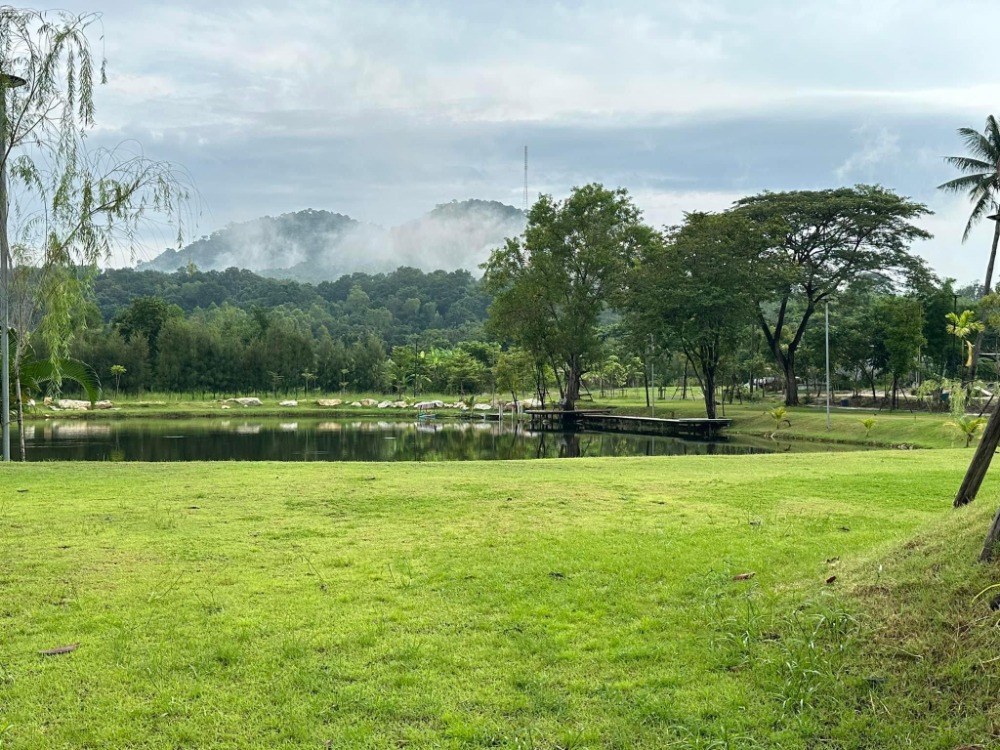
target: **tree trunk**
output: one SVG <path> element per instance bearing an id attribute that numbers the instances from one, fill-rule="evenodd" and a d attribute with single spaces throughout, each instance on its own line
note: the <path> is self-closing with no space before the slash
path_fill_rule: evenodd
<path id="1" fill-rule="evenodd" d="M 991 289 L 992 279 L 997 251 L 1000 240 L 1000 220 L 996 220 L 993 240 L 984 282 L 983 292 L 983 296 L 989 295 Z M 977 334 L 973 349 L 971 365 L 968 372 L 968 383 L 971 384 L 975 381 L 979 359 L 985 332 L 985 330 L 981 330 Z"/>
<path id="2" fill-rule="evenodd" d="M 20 367 L 18 362 L 15 371 L 15 383 L 17 410 L 17 420 L 21 459 L 22 462 L 26 462 L 26 442 L 23 418 L 23 410 L 24 406 L 22 393 L 20 371 Z"/>
<path id="3" fill-rule="evenodd" d="M 707 366 L 703 374 L 703 393 L 706 409 L 707 418 L 711 419 L 715 419 L 717 414 L 715 396 L 715 369 Z"/>
<path id="4" fill-rule="evenodd" d="M 781 357 L 780 361 L 784 373 L 786 390 L 785 406 L 799 406 L 798 387 L 794 367 L 794 352 L 789 352 Z"/>
<path id="5" fill-rule="evenodd" d="M 984 479 L 1000 440 L 1000 409 L 996 409 L 990 417 L 981 440 L 974 454 L 954 501 L 954 507 L 960 507 L 966 505 L 975 499 Z"/>
<path id="6" fill-rule="evenodd" d="M 566 380 L 562 403 L 562 409 L 565 411 L 574 411 L 576 401 L 579 399 L 582 375 L 582 371 L 575 359 L 569 363 L 569 368 L 566 374 Z"/>
<path id="7" fill-rule="evenodd" d="M 979 558 L 979 562 L 991 562 L 994 551 L 1000 538 L 1000 509 L 998 509 L 985 540 L 984 545 Z"/>

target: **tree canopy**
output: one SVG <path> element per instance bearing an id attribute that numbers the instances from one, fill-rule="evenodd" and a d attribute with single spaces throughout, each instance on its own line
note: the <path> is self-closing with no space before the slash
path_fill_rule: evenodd
<path id="1" fill-rule="evenodd" d="M 640 212 L 624 189 L 609 190 L 596 183 L 575 189 L 563 202 L 543 194 L 529 211 L 527 227 L 522 238 L 512 238 L 492 254 L 485 266 L 484 287 L 493 295 L 489 323 L 491 330 L 532 352 L 538 361 L 547 363 L 556 371 L 563 410 L 573 410 L 580 395 L 581 378 L 595 363 L 602 348 L 597 326 L 602 311 L 619 295 L 627 270 L 641 251 L 656 239 L 656 233 L 641 222 Z"/>
<path id="2" fill-rule="evenodd" d="M 907 199 L 879 186 L 859 185 L 818 191 L 768 192 L 738 200 L 733 210 L 758 224 L 767 240 L 760 257 L 767 276 L 766 283 L 758 285 L 758 323 L 786 382 L 786 405 L 797 405 L 799 400 L 795 369 L 795 356 L 812 315 L 821 303 L 829 299 L 860 275 L 872 272 L 894 278 L 925 271 L 922 261 L 908 252 L 913 240 L 930 238 L 929 234 L 911 222 L 931 212 L 924 205 Z"/>

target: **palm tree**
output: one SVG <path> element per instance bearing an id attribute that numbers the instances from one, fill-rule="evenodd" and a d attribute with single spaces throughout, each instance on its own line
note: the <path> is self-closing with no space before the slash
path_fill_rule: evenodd
<path id="1" fill-rule="evenodd" d="M 946 331 L 953 335 L 961 341 L 963 350 L 967 350 L 967 360 L 965 366 L 972 369 L 975 361 L 974 346 L 969 340 L 973 333 L 979 334 L 985 330 L 984 322 L 975 320 L 975 313 L 971 310 L 965 310 L 959 315 L 950 312 L 945 315 L 947 322 Z M 975 375 L 970 375 L 970 383 Z"/>
<path id="2" fill-rule="evenodd" d="M 997 213 L 1000 208 L 1000 132 L 1000 126 L 993 115 L 988 115 L 983 134 L 971 128 L 961 128 L 957 131 L 964 141 L 969 155 L 946 157 L 944 161 L 960 170 L 962 176 L 944 183 L 938 188 L 949 192 L 966 193 L 973 207 L 963 234 L 962 241 L 967 241 L 973 227 L 981 220 Z M 992 287 L 992 279 L 1000 234 L 1000 220 L 994 219 L 995 226 L 993 240 L 984 281 L 983 294 L 989 294 Z M 969 373 L 969 379 L 974 381 L 983 335 L 979 331 L 973 351 L 972 363 Z"/>

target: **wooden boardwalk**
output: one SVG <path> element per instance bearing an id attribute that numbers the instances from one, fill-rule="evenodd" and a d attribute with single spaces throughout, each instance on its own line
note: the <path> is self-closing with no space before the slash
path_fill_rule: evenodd
<path id="1" fill-rule="evenodd" d="M 583 429 L 610 432 L 630 433 L 707 438 L 714 437 L 731 424 L 731 418 L 661 418 L 634 416 L 621 416 L 612 414 L 610 409 L 593 409 L 567 412 L 556 410 L 526 410 L 531 420 L 530 427 L 534 430 L 552 430 Z"/>

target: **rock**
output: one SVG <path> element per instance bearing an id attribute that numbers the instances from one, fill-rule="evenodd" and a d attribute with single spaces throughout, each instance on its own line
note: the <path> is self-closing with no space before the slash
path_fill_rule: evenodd
<path id="1" fill-rule="evenodd" d="M 456 408 L 460 409 L 462 411 L 468 411 L 469 409 L 468 405 L 463 402 L 458 402 L 456 406 Z"/>
<path id="2" fill-rule="evenodd" d="M 319 407 L 336 407 L 342 405 L 343 401 L 340 399 L 320 399 L 316 402 Z"/>
<path id="3" fill-rule="evenodd" d="M 491 411 L 495 408 L 491 404 L 487 404 L 483 403 L 484 404 L 477 404 L 473 405 L 472 409 L 476 411 Z"/>
<path id="4" fill-rule="evenodd" d="M 109 400 L 102 400 L 95 402 L 93 409 L 104 410 L 112 409 L 114 404 Z"/>
<path id="5" fill-rule="evenodd" d="M 298 406 L 298 400 L 284 400 L 279 402 L 279 406 L 286 407 L 294 407 Z"/>
<path id="6" fill-rule="evenodd" d="M 379 402 L 377 400 L 368 398 L 369 399 L 363 399 L 360 401 L 360 405 L 366 407 L 374 407 L 378 406 Z"/>
<path id="7" fill-rule="evenodd" d="M 392 406 L 392 402 L 387 400 L 378 403 L 376 408 L 383 409 L 388 408 Z"/>
<path id="8" fill-rule="evenodd" d="M 59 399 L 56 403 L 59 409 L 66 410 L 73 410 L 82 411 L 89 410 L 91 406 L 89 401 L 66 399 Z"/>
<path id="9" fill-rule="evenodd" d="M 439 400 L 433 400 L 431 401 L 423 401 L 415 404 L 415 408 L 423 410 L 427 409 L 444 408 L 445 404 Z"/>
<path id="10" fill-rule="evenodd" d="M 362 403 L 359 401 L 353 401 L 355 402 L 351 402 L 350 406 L 355 407 L 361 407 Z"/>
<path id="11" fill-rule="evenodd" d="M 406 408 L 409 406 L 407 402 L 402 400 L 401 401 L 397 401 L 393 403 L 393 407 L 398 408 Z"/>
<path id="12" fill-rule="evenodd" d="M 229 402 L 236 403 L 244 407 L 257 406 L 263 406 L 262 402 L 259 398 L 253 397 L 246 397 L 242 398 L 228 399 Z"/>
<path id="13" fill-rule="evenodd" d="M 53 405 L 53 401 L 51 397 L 45 397 L 42 403 L 46 406 L 51 406 Z"/>
<path id="14" fill-rule="evenodd" d="M 223 404 L 221 407 L 221 409 L 226 410 L 231 409 L 231 406 L 227 404 Z"/>
<path id="15" fill-rule="evenodd" d="M 541 401 L 533 398 L 533 399 L 522 400 L 520 403 L 523 409 L 538 409 L 542 407 Z"/>

